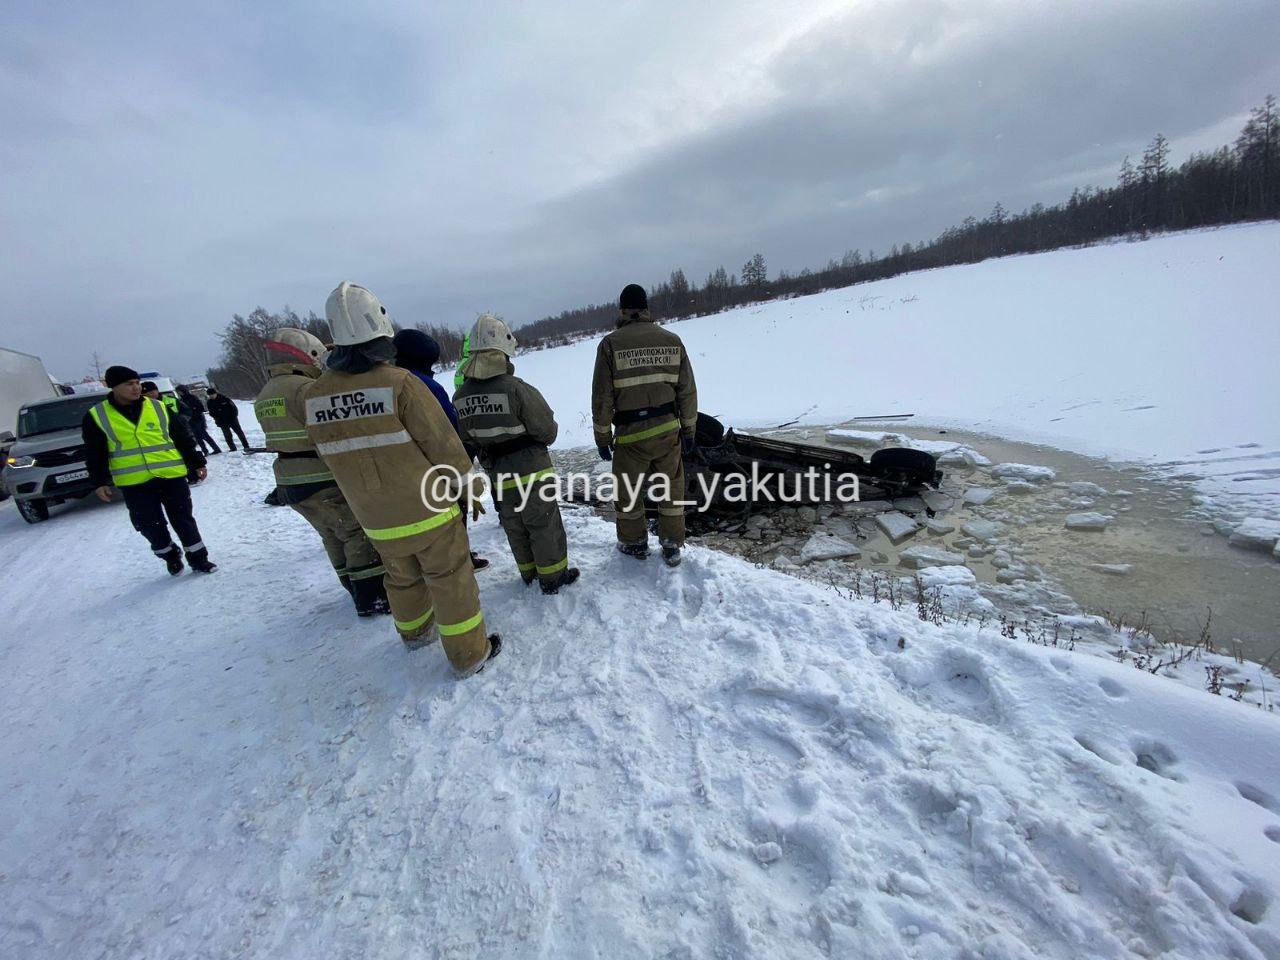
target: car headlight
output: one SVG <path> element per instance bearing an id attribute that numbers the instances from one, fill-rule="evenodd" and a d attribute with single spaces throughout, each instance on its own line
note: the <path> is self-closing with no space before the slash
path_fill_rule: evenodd
<path id="1" fill-rule="evenodd" d="M 7 458 L 7 465 L 14 468 L 27 468 L 35 465 L 35 458 L 31 456 L 23 456 L 13 457 L 11 456 Z"/>

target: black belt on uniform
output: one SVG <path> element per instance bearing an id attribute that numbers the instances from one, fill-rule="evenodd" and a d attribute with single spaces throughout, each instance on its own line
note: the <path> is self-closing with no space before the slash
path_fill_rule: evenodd
<path id="1" fill-rule="evenodd" d="M 527 435 L 524 435 L 490 445 L 481 446 L 487 457 L 494 459 L 532 447 L 546 448 L 545 444 L 541 444 Z"/>
<path id="2" fill-rule="evenodd" d="M 307 458 L 318 459 L 318 454 L 314 451 L 291 452 L 276 451 L 276 454 L 279 459 L 290 459 Z"/>
<path id="3" fill-rule="evenodd" d="M 669 402 L 661 405 L 634 410 L 622 411 L 616 411 L 612 419 L 613 424 L 617 426 L 626 425 L 646 420 L 675 412 L 675 403 Z"/>

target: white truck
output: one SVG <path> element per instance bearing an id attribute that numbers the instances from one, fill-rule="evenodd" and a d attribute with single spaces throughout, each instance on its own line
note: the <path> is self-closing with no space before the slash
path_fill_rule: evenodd
<path id="1" fill-rule="evenodd" d="M 6 348 L 0 347 L 0 469 L 4 466 L 10 447 L 14 441 L 19 407 L 28 402 L 59 396 L 60 392 L 39 357 Z M 0 482 L 0 500 L 6 499 L 8 493 Z"/>

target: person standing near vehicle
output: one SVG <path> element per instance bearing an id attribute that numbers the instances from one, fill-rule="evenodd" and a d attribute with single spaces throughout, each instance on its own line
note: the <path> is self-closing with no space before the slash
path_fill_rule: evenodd
<path id="1" fill-rule="evenodd" d="M 171 576 L 183 570 L 183 550 L 191 569 L 208 574 L 215 571 L 193 516 L 188 477 L 202 481 L 206 476 L 206 461 L 181 418 L 173 416 L 160 400 L 144 398 L 136 370 L 113 364 L 103 375 L 111 394 L 89 410 L 82 422 L 86 465 L 100 501 L 110 502 L 113 486 L 121 489 L 133 526 L 148 540 L 154 554 L 164 560 Z M 170 524 L 182 544 L 181 550 L 170 535 Z"/>
<path id="2" fill-rule="evenodd" d="M 479 462 L 489 475 L 500 520 L 523 580 L 527 585 L 538 579 L 543 594 L 553 594 L 579 579 L 579 568 L 569 566 L 566 536 L 555 492 L 556 482 L 548 448 L 559 432 L 553 413 L 539 391 L 514 375 L 515 339 L 504 321 L 487 313 L 478 318 L 469 335 L 471 355 L 464 365 L 465 382 L 454 396 L 463 443 L 478 450 Z"/>
<path id="3" fill-rule="evenodd" d="M 319 535 L 339 581 L 353 599 L 358 617 L 390 613 L 383 584 L 385 570 L 378 554 L 360 526 L 329 468 L 322 462 L 306 432 L 303 393 L 320 375 L 327 351 L 319 339 L 302 329 L 285 327 L 275 330 L 270 341 L 264 342 L 269 378 L 254 402 L 255 414 L 263 431 L 267 449 L 276 453 L 274 470 L 279 502 L 289 506 L 309 523 Z M 210 411 L 216 409 L 211 390 Z"/>
<path id="4" fill-rule="evenodd" d="M 172 417 L 181 417 L 179 404 L 176 397 L 171 394 L 165 395 L 161 393 L 158 386 L 153 380 L 141 381 L 142 396 L 162 402 Z"/>
<path id="5" fill-rule="evenodd" d="M 385 309 L 368 289 L 343 281 L 326 301 L 326 316 L 336 343 L 325 372 L 304 391 L 307 436 L 335 477 L 355 515 L 382 558 L 386 570 L 385 587 L 398 633 L 410 650 L 434 642 L 436 630 L 457 679 L 477 673 L 503 646 L 499 634 L 487 634 L 459 504 L 472 462 L 438 402 L 414 374 L 394 366 L 394 329 Z M 476 492 L 467 490 L 476 516 L 484 510 Z"/>
<path id="6" fill-rule="evenodd" d="M 204 406 L 198 397 L 191 393 L 186 386 L 178 386 L 179 401 L 181 409 L 186 416 L 190 431 L 205 455 L 220 454 L 221 450 L 208 432 Z"/>
<path id="7" fill-rule="evenodd" d="M 207 411 L 222 432 L 227 445 L 230 451 L 236 451 L 233 435 L 238 436 L 245 451 L 248 451 L 249 444 L 240 425 L 238 407 L 232 399 L 222 395 L 215 389 L 210 387 L 207 392 Z"/>
<path id="8" fill-rule="evenodd" d="M 411 328 L 398 331 L 392 340 L 396 350 L 396 366 L 410 371 L 422 381 L 437 399 L 453 427 L 458 431 L 458 415 L 446 390 L 434 379 L 433 366 L 439 360 L 440 350 L 438 343 L 423 331 Z M 490 562 L 471 551 L 473 568 L 477 570 L 488 568 Z M 464 504 L 460 520 L 466 525 L 468 512 Z M 468 455 L 474 456 L 476 451 L 463 441 Z"/>
<path id="9" fill-rule="evenodd" d="M 642 560 L 648 555 L 648 534 L 645 518 L 644 496 L 653 480 L 666 478 L 657 488 L 662 495 L 654 500 L 658 515 L 658 536 L 664 562 L 669 566 L 678 566 L 685 537 L 684 509 L 673 501 L 684 499 L 684 457 L 693 455 L 696 445 L 697 403 L 696 385 L 688 356 L 680 337 L 652 322 L 644 288 L 632 283 L 620 292 L 618 328 L 603 338 L 598 347 L 592 387 L 592 409 L 595 440 L 600 458 L 612 462 L 617 491 L 616 524 L 619 551 Z"/>

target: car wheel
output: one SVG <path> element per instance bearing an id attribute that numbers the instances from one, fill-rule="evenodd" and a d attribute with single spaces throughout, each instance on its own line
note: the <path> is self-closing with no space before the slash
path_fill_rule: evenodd
<path id="1" fill-rule="evenodd" d="M 15 504 L 19 513 L 26 522 L 33 524 L 47 520 L 49 516 L 49 506 L 44 500 L 38 500 L 16 499 Z"/>
<path id="2" fill-rule="evenodd" d="M 893 475 L 906 477 L 921 483 L 933 481 L 937 469 L 936 458 L 927 452 L 904 448 L 886 448 L 873 452 L 869 461 L 870 472 L 882 477 Z"/>

